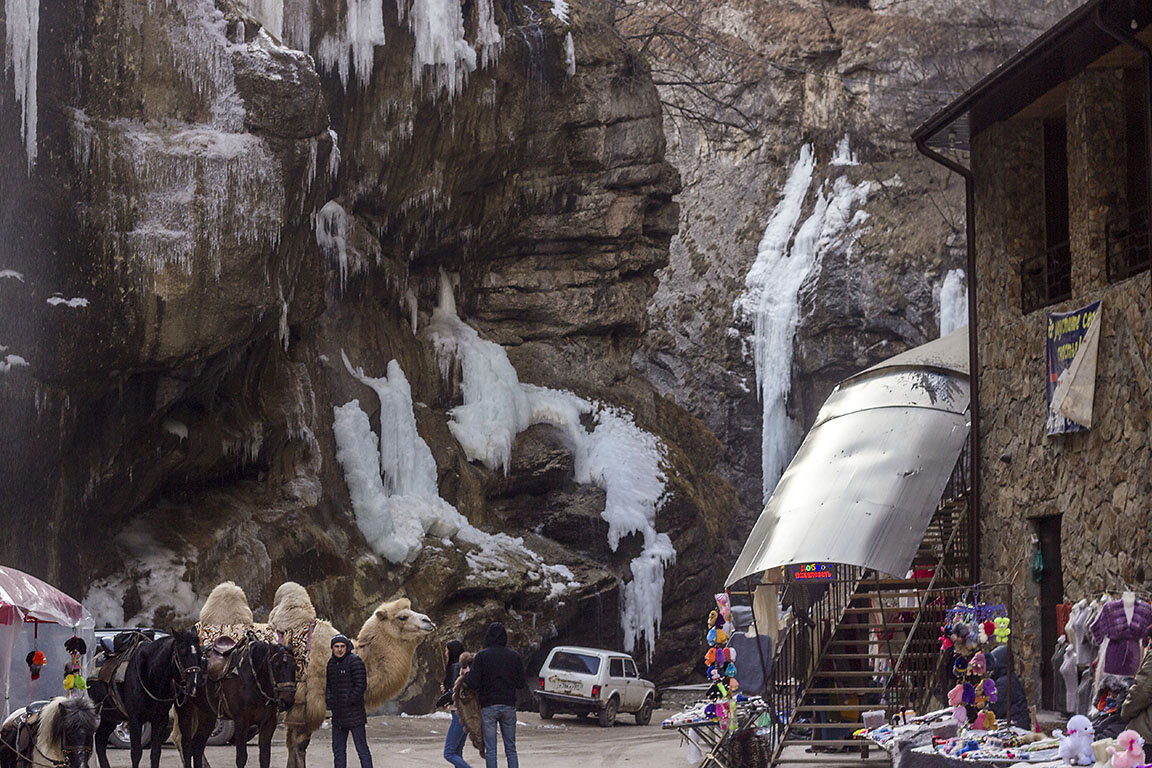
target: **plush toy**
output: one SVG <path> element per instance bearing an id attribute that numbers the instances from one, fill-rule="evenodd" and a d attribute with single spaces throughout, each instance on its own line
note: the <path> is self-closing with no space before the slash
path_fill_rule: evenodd
<path id="1" fill-rule="evenodd" d="M 32 681 L 39 679 L 41 669 L 46 663 L 46 658 L 44 652 L 37 650 L 29 652 L 26 657 L 26 663 L 29 668 Z"/>
<path id="2" fill-rule="evenodd" d="M 706 653 L 704 658 L 705 664 L 710 667 L 714 665 L 716 661 L 716 655 L 717 649 L 711 646 Z"/>
<path id="3" fill-rule="evenodd" d="M 1118 750 L 1111 746 L 1107 747 L 1107 752 L 1112 755 L 1111 762 L 1112 768 L 1134 768 L 1145 763 L 1144 740 L 1135 730 L 1126 730 L 1117 735 Z"/>
<path id="4" fill-rule="evenodd" d="M 975 704 L 976 698 L 975 689 L 973 685 L 969 683 L 964 683 L 963 685 L 962 700 L 964 704 Z"/>
<path id="5" fill-rule="evenodd" d="M 977 715 L 973 725 L 973 729 L 990 731 L 995 729 L 996 725 L 996 719 L 993 713 L 987 710 L 982 710 Z"/>
<path id="6" fill-rule="evenodd" d="M 981 652 L 977 652 L 971 659 L 968 664 L 968 675 L 983 676 L 987 671 L 987 667 L 985 655 Z"/>
<path id="7" fill-rule="evenodd" d="M 1010 619 L 1007 617 L 997 617 L 994 621 L 994 637 L 997 643 L 1006 644 L 1008 637 L 1011 633 L 1010 624 Z"/>
<path id="8" fill-rule="evenodd" d="M 719 613 L 715 608 L 709 613 L 708 624 L 709 629 L 717 627 L 717 622 L 720 618 Z"/>
<path id="9" fill-rule="evenodd" d="M 1087 717 L 1080 715 L 1074 715 L 1069 720 L 1066 727 L 1067 732 L 1062 734 L 1060 730 L 1054 730 L 1051 735 L 1060 739 L 1059 756 L 1067 765 L 1093 765 L 1095 761 L 1092 749 L 1092 743 L 1094 739 L 1094 727 Z"/>
<path id="10" fill-rule="evenodd" d="M 718 593 L 714 596 L 719 609 L 720 613 L 724 618 L 726 622 L 732 622 L 732 616 L 729 596 L 725 593 Z"/>
<path id="11" fill-rule="evenodd" d="M 991 703 L 996 703 L 998 696 L 997 688 L 994 681 L 990 678 L 986 678 L 982 681 L 981 685 L 983 696 Z"/>
<path id="12" fill-rule="evenodd" d="M 957 655 L 953 661 L 953 674 L 958 678 L 962 678 L 966 675 L 968 666 L 968 659 L 963 656 Z"/>
<path id="13" fill-rule="evenodd" d="M 990 638 L 994 636 L 996 626 L 993 620 L 988 619 L 984 621 L 982 626 L 984 631 L 985 636 Z"/>
<path id="14" fill-rule="evenodd" d="M 962 684 L 958 684 L 948 692 L 947 697 L 948 703 L 951 707 L 963 708 L 958 705 L 962 705 L 963 686 Z"/>
<path id="15" fill-rule="evenodd" d="M 968 720 L 967 711 L 964 706 L 953 706 L 952 716 L 958 725 L 964 725 Z"/>

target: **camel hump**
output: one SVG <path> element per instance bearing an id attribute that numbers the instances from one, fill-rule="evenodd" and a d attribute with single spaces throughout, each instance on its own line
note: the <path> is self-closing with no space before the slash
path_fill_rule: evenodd
<path id="1" fill-rule="evenodd" d="M 230 581 L 225 581 L 215 586 L 202 607 L 200 614 L 201 623 L 212 625 L 235 624 L 251 624 L 253 620 L 253 615 L 246 595 L 241 587 Z"/>

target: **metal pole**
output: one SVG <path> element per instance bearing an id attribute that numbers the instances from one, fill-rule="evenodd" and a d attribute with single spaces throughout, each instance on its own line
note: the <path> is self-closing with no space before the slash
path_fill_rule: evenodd
<path id="1" fill-rule="evenodd" d="M 980 398 L 979 363 L 977 342 L 978 337 L 976 248 L 974 177 L 970 169 L 930 148 L 923 137 L 916 140 L 917 149 L 928 158 L 948 168 L 962 177 L 965 183 L 967 272 L 968 282 L 968 312 L 970 401 L 971 423 L 970 431 L 972 472 L 970 502 L 968 516 L 969 532 L 969 583 L 979 583 L 979 522 L 981 502 Z"/>

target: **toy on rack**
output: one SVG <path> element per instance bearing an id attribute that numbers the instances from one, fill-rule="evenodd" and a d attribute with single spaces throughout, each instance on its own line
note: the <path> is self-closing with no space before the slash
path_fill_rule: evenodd
<path id="1" fill-rule="evenodd" d="M 734 629 L 729 598 L 726 593 L 715 594 L 717 609 L 710 612 L 706 637 L 709 647 L 705 655 L 708 679 L 712 684 L 706 695 L 711 703 L 706 707 L 705 715 L 716 718 L 721 728 L 736 730 L 735 692 L 740 687 L 736 677 L 736 650 L 724 646 Z"/>
<path id="2" fill-rule="evenodd" d="M 987 663 L 984 651 L 989 650 L 992 643 L 1006 641 L 1008 630 L 1005 605 L 987 605 L 979 601 L 978 593 L 973 602 L 961 601 L 946 614 L 946 622 L 941 628 L 941 652 L 951 649 L 953 653 L 952 670 L 957 685 L 948 692 L 948 704 L 954 708 L 954 716 L 958 723 L 970 722 L 975 730 L 992 730 L 997 722 L 987 707 L 997 701 L 998 693 L 994 681 L 988 676 Z"/>
<path id="3" fill-rule="evenodd" d="M 1094 765 L 1095 759 L 1092 748 L 1092 743 L 1094 739 L 1094 727 L 1087 717 L 1080 715 L 1073 715 L 1067 723 L 1067 730 L 1064 734 L 1058 729 L 1052 732 L 1053 736 L 1060 739 L 1059 758 L 1069 765 Z"/>
<path id="4" fill-rule="evenodd" d="M 64 666 L 64 675 L 63 686 L 68 696 L 76 696 L 83 695 L 87 688 L 86 680 L 82 668 L 82 658 L 87 652 L 86 642 L 78 636 L 74 636 L 65 641 L 64 648 L 69 654 L 69 659 Z"/>

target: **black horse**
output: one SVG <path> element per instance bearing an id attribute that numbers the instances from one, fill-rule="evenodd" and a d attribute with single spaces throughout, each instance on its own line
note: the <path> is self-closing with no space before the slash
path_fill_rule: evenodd
<path id="1" fill-rule="evenodd" d="M 177 707 L 177 718 L 185 768 L 204 768 L 204 749 L 218 717 L 233 720 L 237 768 L 244 768 L 247 762 L 247 741 L 255 730 L 259 735 L 259 768 L 270 768 L 271 741 L 277 725 L 277 713 L 289 710 L 294 702 L 296 683 L 296 664 L 290 649 L 280 644 L 274 644 L 249 638 L 232 652 L 226 674 L 218 681 L 209 681 L 199 696 L 182 701 Z"/>
<path id="2" fill-rule="evenodd" d="M 110 768 L 106 753 L 109 735 L 120 722 L 127 722 L 130 736 L 132 768 L 138 768 L 142 755 L 141 732 L 144 722 L 151 726 L 150 768 L 158 768 L 171 707 L 186 699 L 200 695 L 203 689 L 204 661 L 197 634 L 185 631 L 175 631 L 169 636 L 153 640 L 142 638 L 127 660 L 123 683 L 90 683 L 90 691 L 98 707 L 101 722 L 96 732 L 95 745 L 100 768 Z"/>
<path id="3" fill-rule="evenodd" d="M 96 707 L 86 695 L 73 698 L 59 697 L 47 703 L 35 714 L 26 714 L 8 721 L 0 732 L 0 768 L 83 768 L 87 768 L 97 725 Z"/>

